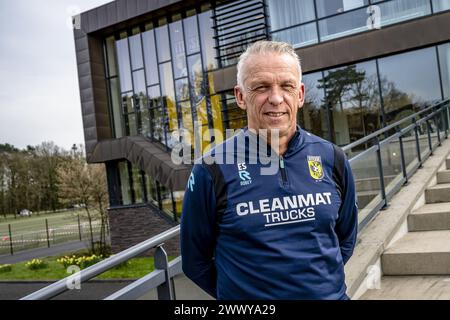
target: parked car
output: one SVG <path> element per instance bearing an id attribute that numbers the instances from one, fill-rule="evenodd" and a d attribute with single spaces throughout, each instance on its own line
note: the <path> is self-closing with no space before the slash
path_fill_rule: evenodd
<path id="1" fill-rule="evenodd" d="M 30 216 L 32 215 L 32 211 L 31 211 L 27 209 L 24 209 L 20 211 L 19 214 L 19 215 L 23 217 L 26 216 Z"/>

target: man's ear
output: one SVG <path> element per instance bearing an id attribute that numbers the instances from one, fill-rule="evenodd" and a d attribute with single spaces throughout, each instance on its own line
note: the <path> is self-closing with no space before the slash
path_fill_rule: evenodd
<path id="1" fill-rule="evenodd" d="M 302 83 L 301 83 L 298 94 L 299 108 L 300 110 L 303 107 L 305 99 L 305 85 Z"/>
<path id="2" fill-rule="evenodd" d="M 244 99 L 244 98 L 241 87 L 239 86 L 235 86 L 234 89 L 235 98 L 238 105 L 242 110 L 246 110 L 246 105 Z"/>

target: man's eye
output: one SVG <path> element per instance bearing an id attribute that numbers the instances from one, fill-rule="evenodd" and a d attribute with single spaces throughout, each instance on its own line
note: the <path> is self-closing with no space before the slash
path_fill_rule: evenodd
<path id="1" fill-rule="evenodd" d="M 267 86 L 258 86 L 254 88 L 256 89 L 254 90 L 259 91 L 263 91 L 267 89 Z"/>
<path id="2" fill-rule="evenodd" d="M 294 85 L 290 84 L 286 84 L 282 86 L 284 89 L 291 90 L 295 88 Z"/>

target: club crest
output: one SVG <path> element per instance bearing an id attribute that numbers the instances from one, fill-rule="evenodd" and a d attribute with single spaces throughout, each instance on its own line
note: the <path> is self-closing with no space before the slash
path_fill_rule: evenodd
<path id="1" fill-rule="evenodd" d="M 311 177 L 316 180 L 320 180 L 323 179 L 324 174 L 322 165 L 321 158 L 320 156 L 309 156 L 307 157 L 308 163 L 308 165 Z"/>

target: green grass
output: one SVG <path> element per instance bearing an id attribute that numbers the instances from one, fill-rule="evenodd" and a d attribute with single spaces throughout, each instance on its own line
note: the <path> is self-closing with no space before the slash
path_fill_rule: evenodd
<path id="1" fill-rule="evenodd" d="M 54 234 L 50 234 L 50 240 L 51 244 L 60 243 L 70 241 L 74 241 L 79 239 L 78 226 L 78 213 L 80 216 L 80 221 L 82 224 L 82 237 L 86 240 L 89 235 L 89 229 L 86 216 L 84 209 L 76 210 L 36 215 L 29 217 L 21 217 L 16 219 L 0 220 L 0 254 L 9 254 L 9 235 L 8 224 L 11 224 L 12 234 L 12 238 L 14 242 L 14 250 L 17 251 L 47 246 L 46 218 L 48 221 L 49 230 L 53 230 Z M 93 219 L 97 218 L 97 224 L 93 223 L 94 234 L 99 233 L 98 214 L 93 215 Z M 71 235 L 66 233 L 70 231 Z"/>
<path id="2" fill-rule="evenodd" d="M 45 219 L 48 219 L 49 228 L 55 228 L 67 225 L 68 224 L 78 224 L 78 214 L 80 214 L 81 222 L 88 220 L 82 217 L 86 216 L 84 209 L 77 209 L 79 210 L 61 212 L 59 213 L 51 213 L 36 215 L 29 217 L 19 217 L 16 219 L 7 219 L 9 220 L 1 219 L 0 222 L 0 235 L 8 235 L 8 224 L 11 224 L 11 226 L 13 233 L 19 233 L 37 231 L 46 229 Z"/>
<path id="3" fill-rule="evenodd" d="M 66 271 L 62 264 L 61 264 L 56 261 L 58 257 L 51 257 L 42 259 L 48 266 L 46 268 L 37 270 L 30 270 L 25 266 L 26 262 L 19 263 L 12 265 L 12 270 L 9 272 L 0 273 L 0 281 L 26 280 L 41 281 L 53 281 L 62 279 L 70 275 Z M 106 272 L 95 279 L 137 279 L 146 275 L 154 270 L 154 264 L 153 257 L 144 257 L 142 258 L 136 258 L 129 260 L 129 263 L 125 266 L 119 266 Z"/>

